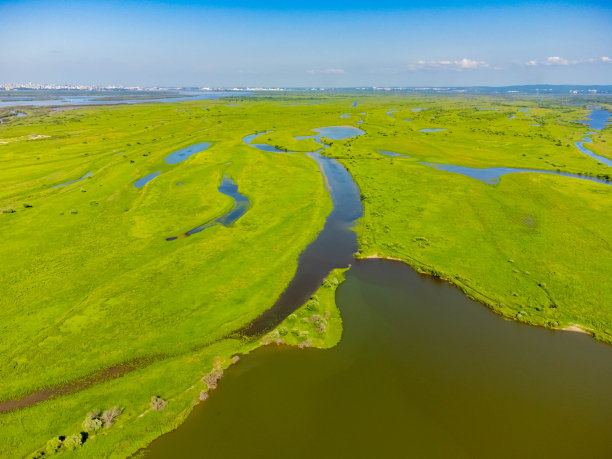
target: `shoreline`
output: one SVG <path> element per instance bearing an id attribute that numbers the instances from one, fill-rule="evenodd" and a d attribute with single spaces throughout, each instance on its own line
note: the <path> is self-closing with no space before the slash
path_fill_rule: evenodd
<path id="1" fill-rule="evenodd" d="M 463 289 L 459 284 L 448 278 L 435 276 L 423 270 L 418 268 L 406 260 L 401 258 L 384 256 L 377 254 L 372 254 L 365 256 L 356 256 L 356 260 L 363 259 L 381 259 L 402 262 L 408 265 L 414 269 L 419 273 L 443 280 L 447 282 L 451 285 L 460 289 L 469 298 L 482 304 L 490 310 L 505 319 L 514 321 L 521 324 L 545 328 L 550 330 L 565 331 L 589 335 L 596 340 L 606 344 L 610 343 L 596 337 L 594 331 L 589 330 L 581 325 L 572 323 L 566 326 L 550 327 L 543 324 L 536 324 L 529 322 L 522 321 L 516 318 L 505 314 L 491 303 L 485 301 L 481 298 L 472 295 Z M 472 290 L 468 285 L 465 285 L 466 288 Z"/>

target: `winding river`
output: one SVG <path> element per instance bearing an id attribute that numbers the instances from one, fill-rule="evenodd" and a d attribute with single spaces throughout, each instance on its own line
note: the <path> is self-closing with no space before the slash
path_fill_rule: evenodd
<path id="1" fill-rule="evenodd" d="M 579 123 L 586 124 L 592 129 L 596 131 L 602 130 L 608 124 L 611 117 L 610 113 L 607 110 L 588 107 L 592 110 L 586 121 L 578 121 Z M 588 135 L 595 133 L 593 132 L 585 134 L 584 138 L 580 141 L 575 142 L 575 146 L 579 149 L 579 151 L 587 155 L 608 166 L 612 167 L 612 159 L 599 155 L 584 146 L 587 143 L 592 143 L 592 139 Z"/>
<path id="2" fill-rule="evenodd" d="M 324 278 L 334 269 L 347 267 L 353 260 L 353 255 L 358 249 L 356 233 L 351 229 L 363 213 L 359 190 L 346 169 L 335 159 L 323 156 L 317 151 L 306 153 L 317 162 L 333 203 L 333 211 L 328 215 L 323 229 L 299 256 L 297 270 L 291 282 L 272 307 L 239 332 L 248 336 L 257 336 L 272 329 L 306 301 L 319 287 Z M 317 135 L 296 137 L 298 140 L 311 138 L 326 147 L 320 140 L 324 137 L 334 141 L 364 134 L 364 132 L 356 128 L 344 126 L 336 126 L 314 129 Z M 269 146 L 251 143 L 260 133 L 244 137 L 244 142 L 263 151 L 284 152 L 275 148 L 271 150 Z"/>

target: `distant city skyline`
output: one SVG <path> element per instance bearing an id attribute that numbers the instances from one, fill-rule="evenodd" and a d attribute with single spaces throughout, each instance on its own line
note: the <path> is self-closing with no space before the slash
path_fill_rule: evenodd
<path id="1" fill-rule="evenodd" d="M 239 1 L 233 3 L 185 1 L 147 2 L 116 2 L 0 1 L 0 84 L 30 82 L 70 85 L 161 87 L 339 87 L 497 86 L 531 84 L 563 84 L 604 85 L 612 82 L 612 7 L 606 2 L 443 2 L 404 2 L 400 7 L 394 2 L 339 1 L 330 5 L 318 0 L 307 3 L 260 2 L 255 5 Z"/>

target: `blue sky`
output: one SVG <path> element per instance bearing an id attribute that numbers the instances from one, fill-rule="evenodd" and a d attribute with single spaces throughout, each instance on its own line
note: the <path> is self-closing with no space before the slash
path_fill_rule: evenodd
<path id="1" fill-rule="evenodd" d="M 116 2 L 0 1 L 0 82 L 177 86 L 303 86 L 307 87 L 497 85 L 520 84 L 612 84 L 612 7 L 605 2 L 512 2 L 436 1 L 432 2 L 346 1 L 275 2 L 217 1 Z"/>

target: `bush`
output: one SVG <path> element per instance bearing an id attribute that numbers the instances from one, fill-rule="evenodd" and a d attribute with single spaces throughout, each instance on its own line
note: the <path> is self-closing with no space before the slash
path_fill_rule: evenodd
<path id="1" fill-rule="evenodd" d="M 66 439 L 63 444 L 65 448 L 69 450 L 73 450 L 81 446 L 83 442 L 81 434 L 75 434 L 66 438 Z"/>
<path id="2" fill-rule="evenodd" d="M 85 419 L 82 424 L 82 427 L 85 432 L 94 432 L 102 428 L 103 422 L 99 417 L 99 413 L 96 409 L 87 414 Z"/>
<path id="3" fill-rule="evenodd" d="M 278 332 L 280 336 L 286 336 L 288 334 L 288 330 L 287 327 L 283 326 L 279 328 Z"/>
<path id="4" fill-rule="evenodd" d="M 279 339 L 280 338 L 280 334 L 279 331 L 275 330 L 271 332 L 270 332 L 268 336 L 271 341 L 275 341 Z"/>
<path id="5" fill-rule="evenodd" d="M 55 437 L 47 442 L 45 449 L 46 454 L 51 455 L 56 453 L 62 445 L 62 441 L 59 437 Z"/>
<path id="6" fill-rule="evenodd" d="M 123 412 L 123 408 L 120 408 L 116 406 L 112 408 L 103 412 L 101 419 L 104 424 L 105 427 L 107 428 L 111 427 L 114 423 L 117 417 Z"/>
<path id="7" fill-rule="evenodd" d="M 158 396 L 152 396 L 151 399 L 150 405 L 151 409 L 159 411 L 161 411 L 167 406 L 168 402 L 162 398 Z"/>
<path id="8" fill-rule="evenodd" d="M 212 371 L 204 377 L 204 381 L 210 390 L 211 389 L 215 389 L 217 386 L 218 381 L 223 375 L 223 370 L 219 368 L 217 368 Z"/>
<path id="9" fill-rule="evenodd" d="M 314 323 L 319 322 L 317 321 L 321 320 L 321 316 L 317 314 L 315 314 L 311 316 L 310 319 L 311 322 Z"/>

